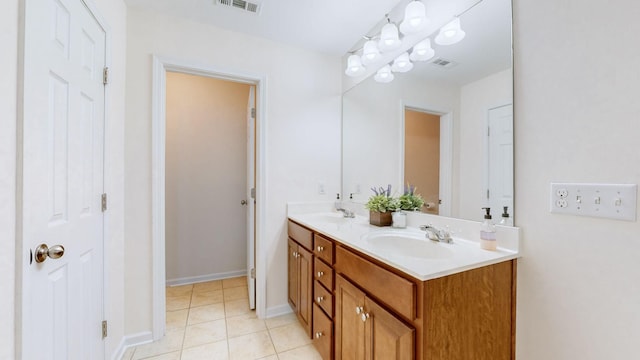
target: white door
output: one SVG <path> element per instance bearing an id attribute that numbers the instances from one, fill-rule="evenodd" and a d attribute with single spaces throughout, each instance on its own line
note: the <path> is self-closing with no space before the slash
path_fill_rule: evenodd
<path id="1" fill-rule="evenodd" d="M 26 0 L 25 5 L 24 92 L 21 152 L 22 164 L 18 214 L 19 233 L 22 239 L 22 359 L 37 359 L 104 359 L 104 352 L 101 325 L 103 318 L 103 232 L 104 220 L 101 204 L 103 186 L 104 120 L 104 95 L 103 72 L 105 61 L 105 32 L 81 0 Z"/>
<path id="2" fill-rule="evenodd" d="M 247 222 L 247 277 L 248 293 L 250 309 L 255 309 L 255 213 L 256 196 L 255 191 L 255 141 L 256 119 L 255 96 L 255 86 L 251 86 L 248 102 L 247 127 L 247 197 L 248 201 Z"/>
<path id="3" fill-rule="evenodd" d="M 488 114 L 489 132 L 488 148 L 489 152 L 488 161 L 488 187 L 487 195 L 488 205 L 491 209 L 495 221 L 498 222 L 504 206 L 508 206 L 508 211 L 513 219 L 513 115 L 512 104 L 490 109 Z"/>

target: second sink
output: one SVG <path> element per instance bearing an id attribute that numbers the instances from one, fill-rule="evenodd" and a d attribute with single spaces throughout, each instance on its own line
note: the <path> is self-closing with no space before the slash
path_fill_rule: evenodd
<path id="1" fill-rule="evenodd" d="M 385 232 L 374 232 L 364 235 L 363 238 L 375 249 L 391 255 L 396 255 L 415 258 L 428 259 L 444 259 L 453 256 L 453 251 L 442 244 L 431 241 L 425 238 L 424 234 L 418 233 L 383 231 Z"/>

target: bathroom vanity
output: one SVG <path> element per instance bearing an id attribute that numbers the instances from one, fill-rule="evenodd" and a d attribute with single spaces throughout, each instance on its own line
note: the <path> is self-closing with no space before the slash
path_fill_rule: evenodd
<path id="1" fill-rule="evenodd" d="M 364 218 L 344 219 L 338 214 L 320 214 L 289 215 L 288 225 L 289 243 L 289 302 L 324 359 L 422 359 L 426 360 L 483 359 L 514 359 L 516 272 L 517 251 L 502 250 L 492 252 L 479 249 L 477 244 L 454 238 L 454 244 L 433 243 L 416 229 L 399 230 L 370 226 Z"/>

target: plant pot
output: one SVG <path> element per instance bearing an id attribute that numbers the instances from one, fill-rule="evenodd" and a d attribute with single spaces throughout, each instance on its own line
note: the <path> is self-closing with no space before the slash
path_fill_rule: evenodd
<path id="1" fill-rule="evenodd" d="M 370 211 L 370 224 L 377 226 L 390 226 L 392 223 L 392 213 L 390 212 L 378 212 Z"/>

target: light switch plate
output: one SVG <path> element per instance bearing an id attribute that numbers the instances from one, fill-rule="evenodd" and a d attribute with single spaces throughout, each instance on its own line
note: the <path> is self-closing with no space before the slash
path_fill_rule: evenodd
<path id="1" fill-rule="evenodd" d="M 556 213 L 595 217 L 632 221 L 636 221 L 637 195 L 637 184 L 604 184 L 582 183 L 551 183 L 550 200 L 550 212 Z"/>

